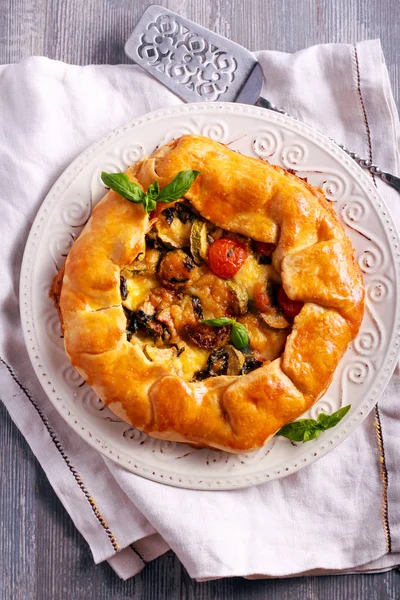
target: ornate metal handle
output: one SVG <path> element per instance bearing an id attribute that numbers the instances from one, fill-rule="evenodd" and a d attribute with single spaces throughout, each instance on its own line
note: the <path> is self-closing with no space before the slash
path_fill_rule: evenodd
<path id="1" fill-rule="evenodd" d="M 360 167 L 367 170 L 374 175 L 378 176 L 386 183 L 395 189 L 400 193 L 400 178 L 382 170 L 379 166 L 372 164 L 370 160 L 361 158 L 358 154 L 351 151 L 344 146 L 333 139 L 328 138 L 335 143 L 354 160 L 355 160 Z M 256 105 L 285 115 L 298 120 L 297 118 L 290 115 L 284 110 L 279 108 L 274 104 L 266 99 L 259 97 L 256 103 Z"/>

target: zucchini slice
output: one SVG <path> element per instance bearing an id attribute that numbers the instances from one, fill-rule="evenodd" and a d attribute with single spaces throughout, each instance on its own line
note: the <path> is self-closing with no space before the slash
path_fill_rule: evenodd
<path id="1" fill-rule="evenodd" d="M 126 278 L 130 278 L 134 275 L 152 275 L 156 273 L 157 268 L 159 261 L 161 257 L 161 252 L 156 249 L 148 248 L 145 253 L 140 253 L 136 260 L 122 269 L 121 275 Z"/>
<path id="2" fill-rule="evenodd" d="M 231 345 L 226 345 L 225 349 L 228 355 L 228 360 L 227 375 L 234 376 L 240 375 L 245 362 L 245 358 L 242 352 L 241 352 Z"/>
<path id="3" fill-rule="evenodd" d="M 234 299 L 233 306 L 234 310 L 234 314 L 239 315 L 243 315 L 247 313 L 248 307 L 248 295 L 245 287 L 233 281 L 226 281 L 227 285 L 231 291 L 233 295 Z"/>
<path id="4" fill-rule="evenodd" d="M 169 348 L 158 348 L 150 344 L 146 344 L 143 348 L 143 351 L 147 358 L 153 362 L 164 364 L 169 363 L 177 356 L 177 347 L 173 346 Z"/>
<path id="5" fill-rule="evenodd" d="M 275 307 L 271 307 L 268 312 L 260 313 L 261 319 L 270 327 L 274 329 L 284 329 L 290 326 L 290 323 L 286 319 L 283 313 L 279 308 Z"/>
<path id="6" fill-rule="evenodd" d="M 194 260 L 197 265 L 201 265 L 206 259 L 209 245 L 207 231 L 207 226 L 205 222 L 199 220 L 195 220 L 191 226 L 190 237 L 190 250 Z"/>

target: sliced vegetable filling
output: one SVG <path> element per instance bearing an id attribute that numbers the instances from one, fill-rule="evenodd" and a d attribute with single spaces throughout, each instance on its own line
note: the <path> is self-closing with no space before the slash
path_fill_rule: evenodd
<path id="1" fill-rule="evenodd" d="M 235 376 L 245 374 L 279 357 L 283 350 L 295 316 L 301 307 L 289 300 L 283 290 L 279 275 L 270 262 L 275 246 L 257 242 L 221 229 L 200 216 L 187 201 L 179 201 L 160 212 L 146 236 L 145 246 L 136 259 L 121 271 L 121 298 L 127 318 L 127 340 L 140 345 L 148 361 L 167 364 L 188 382 L 221 375 Z"/>

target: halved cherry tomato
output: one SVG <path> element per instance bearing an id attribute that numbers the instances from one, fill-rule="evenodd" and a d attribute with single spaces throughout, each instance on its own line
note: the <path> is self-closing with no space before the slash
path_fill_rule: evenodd
<path id="1" fill-rule="evenodd" d="M 256 252 L 262 256 L 267 256 L 271 257 L 276 248 L 276 245 L 272 243 L 267 243 L 255 241 L 255 246 Z"/>
<path id="2" fill-rule="evenodd" d="M 257 310 L 261 312 L 267 312 L 269 308 L 271 308 L 272 304 L 271 299 L 267 292 L 265 283 L 257 282 L 254 287 L 254 305 Z"/>
<path id="3" fill-rule="evenodd" d="M 283 310 L 286 317 L 293 318 L 298 315 L 301 310 L 303 306 L 303 302 L 291 300 L 286 294 L 282 286 L 278 293 L 278 302 L 281 306 Z"/>
<path id="4" fill-rule="evenodd" d="M 241 244 L 234 240 L 225 238 L 220 238 L 212 243 L 208 249 L 208 261 L 210 269 L 214 274 L 223 279 L 228 279 L 233 277 L 240 269 L 243 265 L 247 257 L 247 251 Z"/>

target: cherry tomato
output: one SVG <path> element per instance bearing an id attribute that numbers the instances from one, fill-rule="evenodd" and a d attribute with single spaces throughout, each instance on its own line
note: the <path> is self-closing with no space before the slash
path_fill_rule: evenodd
<path id="1" fill-rule="evenodd" d="M 256 252 L 262 256 L 266 256 L 271 257 L 276 248 L 276 245 L 271 243 L 267 243 L 255 241 L 255 246 Z"/>
<path id="2" fill-rule="evenodd" d="M 247 257 L 247 250 L 239 243 L 234 240 L 225 238 L 220 238 L 212 243 L 208 249 L 208 260 L 210 269 L 214 274 L 223 279 L 228 279 L 233 277 L 240 269 L 243 265 Z"/>
<path id="3" fill-rule="evenodd" d="M 271 308 L 272 304 L 271 299 L 267 292 L 265 284 L 259 282 L 254 285 L 254 304 L 257 310 L 261 312 L 267 312 L 269 308 Z"/>
<path id="4" fill-rule="evenodd" d="M 286 294 L 282 286 L 278 293 L 278 301 L 282 308 L 286 317 L 293 318 L 299 314 L 303 306 L 303 302 L 291 300 Z"/>

